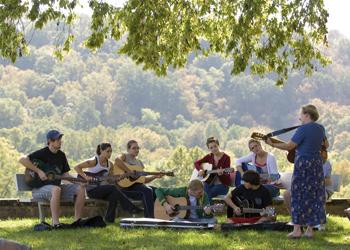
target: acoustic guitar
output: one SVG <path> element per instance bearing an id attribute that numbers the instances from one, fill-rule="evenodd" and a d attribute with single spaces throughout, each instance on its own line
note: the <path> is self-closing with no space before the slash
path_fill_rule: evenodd
<path id="1" fill-rule="evenodd" d="M 214 180 L 215 176 L 217 176 L 219 170 L 217 169 L 213 169 L 213 165 L 208 163 L 201 164 L 204 171 L 204 175 L 203 176 L 199 176 L 199 171 L 195 168 L 192 173 L 192 175 L 190 179 L 191 180 L 197 179 L 203 181 L 201 182 L 206 182 L 209 184 Z M 224 174 L 230 173 L 235 171 L 235 169 L 233 168 L 223 168 Z"/>
<path id="2" fill-rule="evenodd" d="M 214 213 L 217 212 L 222 212 L 225 205 L 223 204 L 217 204 L 209 206 L 191 206 L 189 201 L 184 197 L 178 197 L 166 196 L 166 201 L 171 205 L 174 207 L 174 212 L 170 214 L 168 214 L 164 206 L 161 205 L 158 199 L 156 199 L 154 206 L 154 215 L 156 219 L 170 220 L 174 218 L 174 217 L 183 219 L 188 217 L 191 209 L 199 209 L 210 208 Z"/>
<path id="3" fill-rule="evenodd" d="M 241 200 L 237 197 L 235 197 L 234 200 L 235 205 L 239 207 L 243 215 L 249 213 L 253 213 L 260 214 L 260 216 L 275 216 L 276 214 L 275 208 L 269 207 L 258 209 L 260 208 L 254 208 L 252 204 L 247 199 Z"/>
<path id="4" fill-rule="evenodd" d="M 39 188 L 45 185 L 60 185 L 61 180 L 66 180 L 72 182 L 82 183 L 97 184 L 97 180 L 87 181 L 85 179 L 66 176 L 62 176 L 63 173 L 61 171 L 57 166 L 49 165 L 51 164 L 46 164 L 40 160 L 33 160 L 33 164 L 35 165 L 45 173 L 47 177 L 47 180 L 43 181 L 42 181 L 37 173 L 27 168 L 26 169 L 24 175 L 24 179 L 26 184 L 31 187 L 34 188 Z"/>
<path id="5" fill-rule="evenodd" d="M 123 179 L 129 177 L 130 174 L 129 173 L 125 173 L 120 175 L 113 175 L 109 174 L 108 176 L 108 170 L 102 170 L 96 173 L 87 172 L 83 172 L 88 176 L 92 177 L 93 182 L 100 184 L 104 183 L 109 184 L 114 184 L 114 183 Z M 82 176 L 78 175 L 78 179 L 79 178 L 85 179 Z"/>
<path id="6" fill-rule="evenodd" d="M 270 137 L 268 137 L 265 135 L 261 133 L 255 132 L 253 132 L 251 136 L 251 138 L 258 140 L 262 140 L 266 141 L 269 138 L 274 143 L 285 143 L 284 141 L 280 140 Z M 293 150 L 288 151 L 287 155 L 287 159 L 290 163 L 294 163 L 295 159 L 296 151 L 296 149 L 291 149 Z M 324 161 L 326 161 L 328 157 L 327 149 L 326 149 L 325 145 L 322 144 L 320 152 L 321 156 Z"/>
<path id="7" fill-rule="evenodd" d="M 130 165 L 126 163 L 124 164 L 133 172 L 131 173 L 127 173 L 122 169 L 118 166 L 116 165 L 115 164 L 111 170 L 111 175 L 122 175 L 126 174 L 127 175 L 124 179 L 117 181 L 117 185 L 123 188 L 126 188 L 131 186 L 135 184 L 136 183 L 145 183 L 146 177 L 146 176 L 151 175 L 159 175 L 174 176 L 174 174 L 172 171 L 166 172 L 149 172 L 143 171 L 143 167 L 142 166 L 134 165 Z"/>
<path id="8" fill-rule="evenodd" d="M 86 174 L 92 177 L 92 180 L 87 181 L 79 175 L 77 178 L 68 176 L 63 176 L 61 170 L 56 166 L 51 165 L 47 164 L 40 160 L 33 160 L 33 164 L 35 165 L 45 173 L 48 180 L 42 181 L 37 173 L 27 168 L 25 169 L 24 177 L 25 183 L 29 186 L 33 188 L 39 188 L 45 185 L 60 185 L 61 180 L 69 181 L 75 183 L 82 183 L 92 185 L 98 185 L 102 182 L 106 181 L 110 182 L 111 181 L 118 181 L 128 176 L 128 174 L 121 175 L 115 176 L 104 176 L 107 170 L 103 170 L 97 173 L 90 173 L 86 172 Z"/>

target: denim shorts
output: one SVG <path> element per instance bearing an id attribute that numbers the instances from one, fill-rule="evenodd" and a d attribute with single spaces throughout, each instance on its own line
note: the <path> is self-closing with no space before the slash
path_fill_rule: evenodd
<path id="1" fill-rule="evenodd" d="M 76 194 L 80 185 L 76 184 L 66 184 L 58 186 L 61 188 L 61 200 L 69 201 L 73 201 Z M 55 185 L 45 185 L 41 187 L 33 189 L 32 191 L 32 195 L 34 199 L 43 200 L 51 200 L 52 194 L 52 190 Z"/>

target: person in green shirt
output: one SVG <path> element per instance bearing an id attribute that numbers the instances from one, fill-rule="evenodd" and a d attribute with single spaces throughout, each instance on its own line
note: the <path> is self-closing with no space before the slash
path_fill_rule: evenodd
<path id="1" fill-rule="evenodd" d="M 210 223 L 216 223 L 216 219 L 213 217 L 208 196 L 204 191 L 204 187 L 203 183 L 199 180 L 192 180 L 187 187 L 171 188 L 157 188 L 155 191 L 156 196 L 161 205 L 165 208 L 168 214 L 173 213 L 175 208 L 170 204 L 166 201 L 166 196 L 179 197 L 185 197 L 188 201 L 188 205 L 193 206 L 202 206 L 204 209 L 198 209 L 194 208 L 189 210 L 188 216 L 184 220 L 188 221 Z M 178 221 L 181 220 L 178 218 L 174 218 Z"/>

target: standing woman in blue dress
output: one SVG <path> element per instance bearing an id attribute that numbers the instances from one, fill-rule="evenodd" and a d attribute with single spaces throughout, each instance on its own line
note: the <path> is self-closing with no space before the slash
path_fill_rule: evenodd
<path id="1" fill-rule="evenodd" d="M 291 190 L 291 207 L 292 221 L 294 225 L 294 230 L 288 236 L 288 238 L 300 238 L 301 236 L 313 238 L 313 226 L 326 223 L 326 218 L 324 205 L 325 203 L 325 187 L 321 155 L 320 151 L 323 144 L 327 149 L 329 145 L 325 135 L 325 131 L 324 127 L 316 122 L 320 116 L 315 105 L 307 105 L 302 107 L 299 119 L 302 125 L 297 129 L 291 140 L 287 143 L 272 143 L 270 139 L 265 142 L 273 147 L 284 150 L 291 150 L 296 148 L 296 155 L 294 163 L 294 167 Z M 307 226 L 307 229 L 302 236 L 301 226 Z"/>

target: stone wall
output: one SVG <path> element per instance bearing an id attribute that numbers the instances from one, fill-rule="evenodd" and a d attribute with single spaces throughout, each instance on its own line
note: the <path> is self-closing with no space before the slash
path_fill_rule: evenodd
<path id="1" fill-rule="evenodd" d="M 31 202 L 30 200 L 18 199 L 0 199 L 0 219 L 15 218 L 27 218 L 29 217 L 38 218 L 38 207 L 36 202 Z M 107 207 L 107 203 L 102 201 L 86 200 L 86 205 L 84 209 L 83 217 L 89 217 L 97 215 L 103 216 L 105 212 Z M 326 203 L 326 210 L 328 214 L 334 215 L 345 216 L 344 209 L 350 207 L 350 199 L 334 199 L 331 201 Z M 74 207 L 72 202 L 63 202 L 61 205 L 61 216 L 74 216 Z M 273 205 L 276 209 L 277 214 L 287 215 L 288 213 L 283 203 L 284 202 L 278 202 Z M 129 212 L 122 211 L 118 206 L 117 212 L 117 216 L 124 217 L 130 216 Z M 45 206 L 44 211 L 46 217 L 50 217 L 50 211 L 49 206 Z M 140 205 L 140 202 L 136 202 L 136 205 Z"/>
<path id="2" fill-rule="evenodd" d="M 38 206 L 36 202 L 31 202 L 30 200 L 10 199 L 0 199 L 0 219 L 15 218 L 19 218 L 34 217 L 39 218 L 38 211 Z M 104 215 L 107 205 L 107 203 L 103 202 L 92 202 L 87 201 L 84 210 L 83 217 L 88 217 L 98 215 Z M 71 202 L 61 202 L 61 216 L 74 216 L 74 204 Z M 50 210 L 49 206 L 44 206 L 44 213 L 46 217 L 50 217 Z"/>

